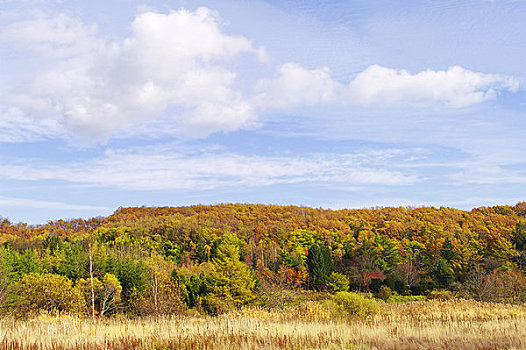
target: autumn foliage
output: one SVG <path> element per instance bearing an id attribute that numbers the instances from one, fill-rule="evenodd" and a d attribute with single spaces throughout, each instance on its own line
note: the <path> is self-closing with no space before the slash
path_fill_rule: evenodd
<path id="1" fill-rule="evenodd" d="M 526 254 L 526 202 L 512 206 L 481 207 L 468 211 L 449 208 L 420 207 L 416 208 L 392 207 L 387 208 L 330 210 L 304 207 L 248 204 L 224 204 L 209 206 L 120 208 L 108 217 L 54 221 L 34 227 L 21 223 L 15 224 L 6 219 L 0 220 L 0 301 L 4 310 L 16 310 L 9 301 L 25 279 L 40 276 L 59 276 L 66 279 L 84 300 L 89 299 L 93 281 L 97 312 L 102 316 L 122 312 L 141 314 L 177 313 L 184 309 L 216 314 L 247 305 L 265 305 L 284 293 L 310 289 L 321 292 L 362 291 L 385 294 L 386 288 L 399 295 L 424 295 L 435 289 L 448 290 L 455 295 L 482 300 L 517 302 L 525 300 L 524 289 L 512 287 L 525 284 Z M 89 280 L 89 257 L 92 261 L 94 279 Z"/>

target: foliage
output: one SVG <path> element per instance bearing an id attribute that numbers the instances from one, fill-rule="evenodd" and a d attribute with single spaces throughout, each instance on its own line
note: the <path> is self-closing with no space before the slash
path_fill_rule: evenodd
<path id="1" fill-rule="evenodd" d="M 102 317 L 103 316 L 116 310 L 121 300 L 122 287 L 119 281 L 115 275 L 106 273 L 101 281 L 96 277 L 92 279 L 79 279 L 77 283 L 78 288 L 83 294 L 88 311 L 89 310 L 88 314 L 91 314 L 92 285 L 94 294 L 96 313 Z"/>
<path id="2" fill-rule="evenodd" d="M 386 301 L 392 297 L 393 295 L 393 291 L 388 286 L 382 285 L 379 290 L 376 294 L 375 296 L 378 298 L 383 300 Z"/>
<path id="3" fill-rule="evenodd" d="M 321 290 L 327 286 L 328 279 L 334 268 L 331 253 L 328 247 L 324 246 L 321 247 L 314 243 L 308 250 L 307 263 L 309 274 L 311 278 L 312 287 L 316 290 Z"/>
<path id="4" fill-rule="evenodd" d="M 10 312 L 21 316 L 37 312 L 38 310 L 72 312 L 79 312 L 83 304 L 83 298 L 79 289 L 73 286 L 73 283 L 66 277 L 53 274 L 43 274 L 31 273 L 26 275 L 14 285 L 8 297 L 7 305 Z"/>
<path id="5" fill-rule="evenodd" d="M 333 293 L 344 291 L 348 291 L 349 287 L 349 278 L 343 274 L 336 272 L 332 272 L 327 278 L 326 284 L 328 292 Z"/>
<path id="6" fill-rule="evenodd" d="M 432 290 L 426 297 L 426 299 L 431 300 L 447 300 L 454 299 L 455 295 L 450 291 L 446 290 Z"/>
<path id="7" fill-rule="evenodd" d="M 367 298 L 359 294 L 350 292 L 337 292 L 331 299 L 335 304 L 339 306 L 344 313 L 351 315 L 365 316 L 377 314 L 379 310 L 379 306 L 374 299 Z"/>
<path id="8" fill-rule="evenodd" d="M 448 208 L 419 207 L 396 207 L 350 210 L 331 210 L 292 206 L 241 204 L 224 204 L 209 206 L 120 208 L 108 217 L 51 221 L 44 225 L 32 226 L 0 219 L 0 302 L 6 307 L 8 293 L 27 275 L 48 274 L 63 276 L 78 286 L 89 280 L 91 294 L 90 267 L 92 272 L 94 285 L 100 282 L 102 294 L 105 276 L 112 274 L 122 289 L 113 309 L 102 314 L 120 312 L 143 315 L 178 314 L 189 308 L 214 315 L 249 305 L 263 305 L 286 309 L 287 302 L 305 290 L 336 292 L 349 290 L 373 292 L 379 296 L 389 289 L 400 294 L 426 294 L 437 287 L 467 298 L 518 303 L 523 299 L 519 286 L 523 285 L 526 268 L 526 201 L 513 206 L 482 207 L 467 211 Z M 88 308 L 91 300 L 86 300 L 82 308 Z M 102 308 L 97 300 L 97 311 Z"/>
<path id="9" fill-rule="evenodd" d="M 484 301 L 503 302 L 513 303 L 524 302 L 526 301 L 526 279 L 523 274 L 515 270 L 495 270 L 490 274 L 484 276 L 479 285 L 478 290 L 478 295 L 479 299 Z"/>

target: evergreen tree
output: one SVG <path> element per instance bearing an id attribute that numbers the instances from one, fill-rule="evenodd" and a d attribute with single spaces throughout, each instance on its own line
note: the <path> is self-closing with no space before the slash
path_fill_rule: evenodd
<path id="1" fill-rule="evenodd" d="M 333 271 L 334 268 L 331 253 L 328 247 L 324 246 L 320 247 L 316 244 L 310 247 L 308 251 L 307 262 L 308 271 L 311 278 L 312 284 L 313 289 L 318 290 L 322 290 L 326 286 L 328 278 Z"/>
<path id="2" fill-rule="evenodd" d="M 215 314 L 220 313 L 234 307 L 238 307 L 248 304 L 257 298 L 254 292 L 256 285 L 256 279 L 248 266 L 240 260 L 239 240 L 234 234 L 225 234 L 217 249 L 216 256 L 213 260 L 212 265 L 214 269 L 210 275 L 214 284 L 212 288 L 212 293 L 203 298 L 204 305 L 203 306 L 208 313 Z"/>
<path id="3" fill-rule="evenodd" d="M 399 253 L 398 248 L 391 239 L 384 235 L 377 235 L 375 238 L 375 243 L 378 248 L 378 252 L 376 260 L 377 264 L 383 272 L 387 274 L 394 269 L 398 265 L 400 261 L 400 257 Z"/>
<path id="4" fill-rule="evenodd" d="M 448 288 L 450 284 L 454 281 L 454 277 L 449 264 L 444 258 L 438 258 L 434 263 L 431 268 L 430 273 L 431 276 L 439 288 Z"/>
<path id="5" fill-rule="evenodd" d="M 454 247 L 449 237 L 447 237 L 442 246 L 440 253 L 441 257 L 449 263 L 454 259 L 456 255 L 454 249 Z"/>
<path id="6" fill-rule="evenodd" d="M 524 249 L 526 245 L 526 226 L 523 221 L 518 221 L 516 225 L 515 229 L 512 233 L 512 242 L 515 246 L 518 251 L 524 250 Z"/>

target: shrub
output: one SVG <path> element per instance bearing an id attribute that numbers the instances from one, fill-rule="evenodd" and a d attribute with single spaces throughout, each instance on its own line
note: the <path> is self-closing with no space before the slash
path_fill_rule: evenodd
<path id="1" fill-rule="evenodd" d="M 375 300 L 366 298 L 360 294 L 348 292 L 337 292 L 332 299 L 346 314 L 364 316 L 376 314 L 379 310 L 379 306 Z"/>
<path id="2" fill-rule="evenodd" d="M 494 270 L 493 272 L 483 277 L 478 286 L 477 293 L 480 300 L 484 301 L 497 302 L 520 303 L 526 301 L 526 277 L 521 272 L 514 270 Z"/>
<path id="3" fill-rule="evenodd" d="M 341 273 L 334 272 L 332 273 L 331 273 L 327 279 L 327 288 L 328 292 L 333 293 L 337 292 L 346 291 L 349 289 L 349 278 Z"/>
<path id="4" fill-rule="evenodd" d="M 74 287 L 72 282 L 67 277 L 54 274 L 40 274 L 32 273 L 26 275 L 13 286 L 7 303 L 8 309 L 18 316 L 22 316 L 42 310 L 54 312 L 79 312 L 84 304 L 83 297 L 79 289 Z"/>
<path id="5" fill-rule="evenodd" d="M 455 294 L 450 291 L 446 290 L 432 290 L 426 297 L 426 299 L 431 300 L 450 300 L 455 298 Z"/>
<path id="6" fill-rule="evenodd" d="M 310 300 L 304 303 L 300 306 L 290 309 L 286 314 L 293 319 L 298 318 L 307 321 L 327 321 L 333 319 L 335 314 L 340 315 L 342 314 L 342 310 L 331 300 L 324 300 L 322 303 Z M 332 301 L 333 305 L 330 304 Z"/>
<path id="7" fill-rule="evenodd" d="M 392 295 L 393 294 L 392 290 L 388 286 L 382 285 L 379 290 L 376 294 L 376 297 L 385 301 L 389 299 Z"/>

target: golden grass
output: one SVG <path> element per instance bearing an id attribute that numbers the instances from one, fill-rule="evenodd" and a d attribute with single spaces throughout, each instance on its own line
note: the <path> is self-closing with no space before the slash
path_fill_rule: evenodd
<path id="1" fill-rule="evenodd" d="M 477 349 L 526 349 L 526 306 L 516 306 L 460 300 L 449 301 L 431 301 L 402 304 L 382 304 L 380 313 L 366 318 L 335 318 L 314 302 L 283 311 L 268 311 L 256 308 L 246 309 L 217 317 L 184 316 L 125 319 L 116 317 L 93 322 L 88 319 L 66 316 L 53 317 L 43 316 L 27 320 L 0 319 L 0 348 L 17 350 L 24 349 L 246 349 Z"/>

